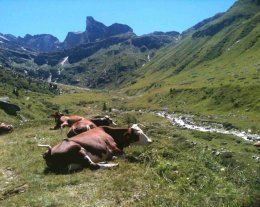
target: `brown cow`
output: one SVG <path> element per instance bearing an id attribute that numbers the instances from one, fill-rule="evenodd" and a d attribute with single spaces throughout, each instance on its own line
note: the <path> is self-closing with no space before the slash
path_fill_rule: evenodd
<path id="1" fill-rule="evenodd" d="M 81 133 L 89 130 L 94 128 L 98 126 L 108 126 L 113 125 L 111 126 L 116 126 L 112 119 L 107 116 L 100 118 L 93 118 L 89 120 L 87 119 L 83 119 L 73 124 L 69 130 L 67 134 L 68 139 L 69 138 Z"/>
<path id="2" fill-rule="evenodd" d="M 66 126 L 71 127 L 74 123 L 83 119 L 85 118 L 80 116 L 74 115 L 69 115 L 67 116 L 61 113 L 57 112 L 54 113 L 49 116 L 54 117 L 56 125 L 52 128 L 50 129 L 54 130 L 62 128 Z"/>
<path id="3" fill-rule="evenodd" d="M 98 126 L 96 125 L 91 121 L 87 119 L 83 119 L 73 124 L 69 130 L 67 134 L 67 137 L 70 138 L 74 136 L 89 130 L 94 128 Z"/>
<path id="4" fill-rule="evenodd" d="M 124 155 L 123 149 L 131 144 L 148 145 L 151 141 L 135 123 L 131 128 L 114 128 L 106 126 L 98 127 L 88 131 L 75 136 L 70 139 L 65 139 L 60 143 L 51 148 L 50 146 L 46 145 L 38 145 L 41 146 L 48 146 L 49 150 L 43 155 L 47 165 L 51 169 L 62 169 L 67 168 L 69 171 L 71 166 L 76 165 L 83 167 L 88 167 L 92 169 L 104 168 L 108 168 L 118 165 L 116 164 L 105 164 L 100 162 L 104 161 L 111 160 L 113 156 L 120 155 Z"/>
<path id="5" fill-rule="evenodd" d="M 3 134 L 8 133 L 13 131 L 13 126 L 12 125 L 8 125 L 4 123 L 1 123 L 0 126 L 0 135 Z"/>

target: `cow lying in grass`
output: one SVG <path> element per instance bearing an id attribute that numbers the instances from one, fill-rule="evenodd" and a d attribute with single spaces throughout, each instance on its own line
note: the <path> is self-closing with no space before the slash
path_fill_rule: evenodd
<path id="1" fill-rule="evenodd" d="M 67 138 L 68 136 L 69 138 L 81 133 L 89 130 L 94 128 L 98 126 L 116 126 L 112 119 L 107 116 L 99 118 L 93 118 L 89 120 L 84 118 L 77 122 L 72 125 L 67 134 Z"/>
<path id="2" fill-rule="evenodd" d="M 0 126 L 0 135 L 3 134 L 8 133 L 13 131 L 13 126 L 12 125 L 8 125 L 4 123 L 1 123 Z"/>
<path id="3" fill-rule="evenodd" d="M 103 117 L 88 119 L 85 118 L 80 116 L 74 115 L 65 115 L 61 113 L 57 112 L 54 112 L 56 113 L 50 115 L 50 116 L 55 118 L 55 121 L 56 125 L 52 128 L 51 129 L 53 130 L 60 129 L 67 126 L 70 127 L 69 131 L 67 135 L 69 137 L 71 137 L 81 133 L 89 130 L 98 126 L 116 126 L 112 119 L 107 116 Z"/>
<path id="4" fill-rule="evenodd" d="M 143 145 L 147 145 L 151 143 L 151 139 L 148 138 L 138 126 L 139 125 L 135 124 L 130 128 L 114 128 L 106 126 L 98 127 L 82 133 L 73 137 L 69 139 L 65 139 L 60 143 L 52 147 L 48 145 L 38 145 L 41 146 L 45 146 L 49 148 L 47 152 L 42 156 L 45 160 L 47 165 L 50 169 L 57 170 L 67 169 L 70 171 L 72 166 L 76 166 L 79 168 L 88 167 L 91 169 L 108 168 L 113 167 L 119 164 L 105 164 L 100 162 L 111 160 L 113 156 L 124 155 L 123 149 L 128 146 L 134 144 Z"/>
<path id="5" fill-rule="evenodd" d="M 67 116 L 62 113 L 56 112 L 55 113 L 50 115 L 51 118 L 52 116 L 55 120 L 56 125 L 52 128 L 50 129 L 55 130 L 60 129 L 66 126 L 71 127 L 74 123 L 83 119 L 85 118 L 80 116 L 74 115 L 67 115 Z"/>

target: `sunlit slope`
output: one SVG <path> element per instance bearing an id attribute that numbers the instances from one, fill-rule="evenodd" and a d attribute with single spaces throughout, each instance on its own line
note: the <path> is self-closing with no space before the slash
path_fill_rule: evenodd
<path id="1" fill-rule="evenodd" d="M 219 87 L 226 84 L 245 86 L 259 84 L 260 60 L 260 4 L 254 1 L 244 0 L 236 3 L 224 14 L 197 28 L 195 27 L 188 30 L 182 40 L 177 45 L 170 45 L 160 50 L 151 62 L 138 70 L 142 74 L 141 78 L 137 80 L 137 83 L 130 86 L 128 92 L 134 93 L 138 91 L 141 92 L 154 88 L 159 88 L 167 93 L 170 88 L 190 88 L 213 87 Z"/>

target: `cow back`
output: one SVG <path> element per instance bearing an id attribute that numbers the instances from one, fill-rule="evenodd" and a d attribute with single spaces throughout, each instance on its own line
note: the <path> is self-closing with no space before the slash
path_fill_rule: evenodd
<path id="1" fill-rule="evenodd" d="M 82 133 L 73 137 L 68 140 L 70 140 L 79 144 L 84 148 L 91 153 L 95 154 L 100 155 L 103 153 L 106 153 L 107 149 L 111 147 L 109 146 L 116 145 L 113 138 L 108 134 L 104 132 L 104 131 L 101 127 L 97 127 L 95 128 L 90 130 Z"/>
<path id="2" fill-rule="evenodd" d="M 67 136 L 69 138 L 84 132 L 94 128 L 97 126 L 94 123 L 87 119 L 81 119 L 81 120 L 73 124 L 69 130 Z"/>

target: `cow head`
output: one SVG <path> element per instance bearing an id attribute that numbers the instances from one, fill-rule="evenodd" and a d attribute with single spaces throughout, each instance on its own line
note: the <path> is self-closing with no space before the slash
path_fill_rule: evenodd
<path id="1" fill-rule="evenodd" d="M 114 122 L 113 121 L 109 116 L 105 116 L 104 118 L 108 124 L 108 126 L 116 126 L 118 125 Z"/>
<path id="2" fill-rule="evenodd" d="M 0 125 L 0 134 L 9 133 L 7 132 L 12 132 L 13 130 L 13 126 L 11 125 L 9 125 L 2 123 Z"/>
<path id="3" fill-rule="evenodd" d="M 14 128 L 13 129 L 13 125 L 6 125 L 6 129 L 8 132 L 12 132 Z"/>
<path id="4" fill-rule="evenodd" d="M 65 115 L 64 114 L 59 112 L 56 112 L 52 114 L 49 116 L 52 117 L 56 120 L 55 121 L 56 125 L 52 128 L 49 128 L 53 130 L 60 129 L 62 124 L 61 117 Z"/>
<path id="5" fill-rule="evenodd" d="M 64 114 L 59 112 L 56 112 L 50 115 L 50 117 L 52 117 L 56 119 L 60 119 L 60 117 L 64 116 Z"/>
<path id="6" fill-rule="evenodd" d="M 140 127 L 137 124 L 133 124 L 131 128 L 133 131 L 133 133 L 136 137 L 135 141 L 131 144 L 138 145 L 147 145 L 153 142 L 152 141 L 147 135 L 146 136 Z"/>

